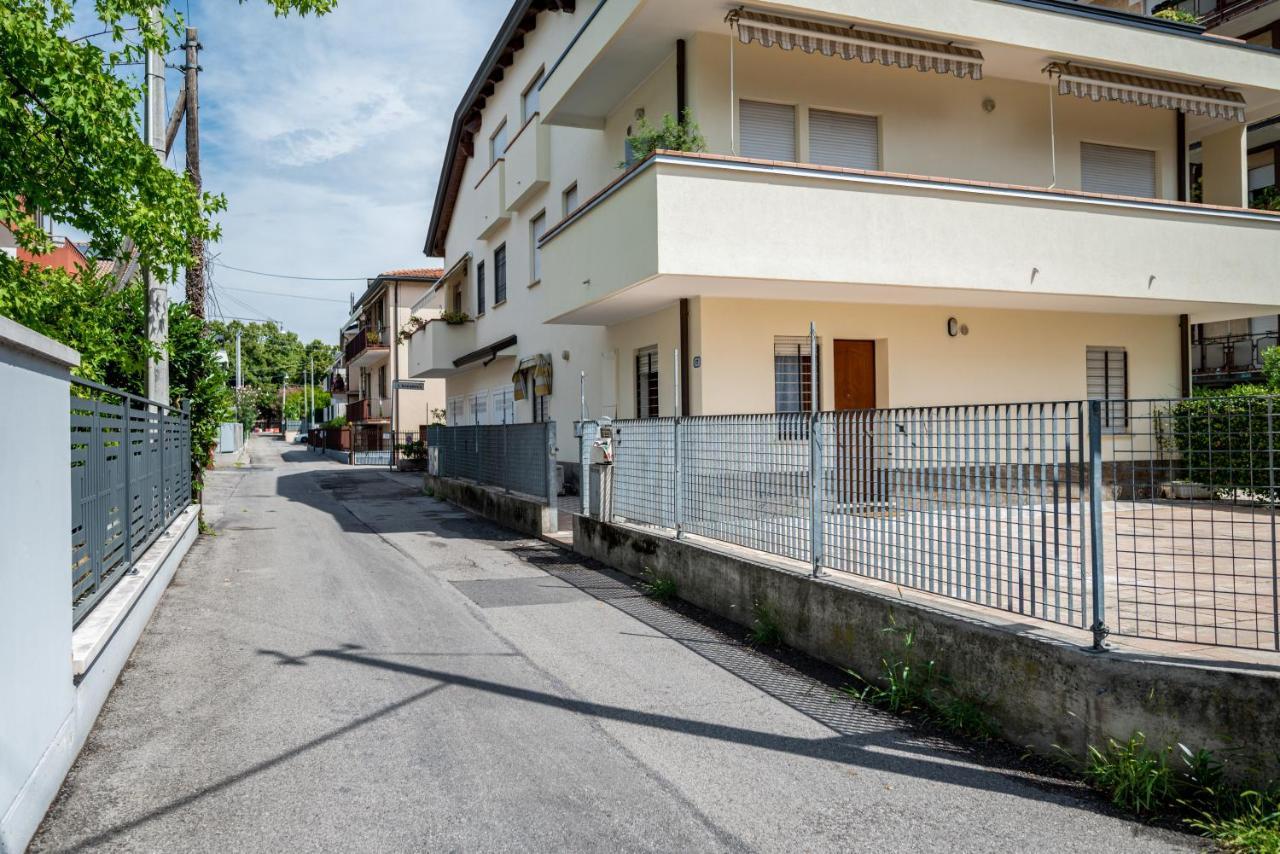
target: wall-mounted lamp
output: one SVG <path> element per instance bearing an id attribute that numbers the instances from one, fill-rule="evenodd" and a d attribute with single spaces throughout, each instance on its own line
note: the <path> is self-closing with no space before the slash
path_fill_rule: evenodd
<path id="1" fill-rule="evenodd" d="M 994 99 L 989 96 L 982 101 L 982 108 L 987 113 L 991 113 L 995 111 L 996 107 L 996 103 Z"/>
<path id="2" fill-rule="evenodd" d="M 949 337 L 956 337 L 957 335 L 966 336 L 970 333 L 967 324 L 960 323 L 956 317 L 949 317 L 947 323 L 947 333 Z"/>

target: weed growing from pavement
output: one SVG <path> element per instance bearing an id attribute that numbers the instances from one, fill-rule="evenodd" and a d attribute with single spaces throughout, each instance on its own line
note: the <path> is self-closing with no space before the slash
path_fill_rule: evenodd
<path id="1" fill-rule="evenodd" d="M 753 606 L 753 620 L 748 638 L 749 642 L 756 646 L 779 647 L 783 644 L 783 635 L 775 613 L 766 603 L 756 601 Z"/>
<path id="2" fill-rule="evenodd" d="M 659 602 L 669 602 L 677 597 L 677 586 L 675 580 L 669 576 L 660 575 L 647 568 L 643 574 L 644 578 L 640 586 L 645 595 Z"/>

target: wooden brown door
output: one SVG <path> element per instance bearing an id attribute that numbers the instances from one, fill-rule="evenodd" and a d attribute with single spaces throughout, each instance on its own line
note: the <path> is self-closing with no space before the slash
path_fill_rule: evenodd
<path id="1" fill-rule="evenodd" d="M 836 340 L 834 354 L 835 408 L 839 410 L 858 409 L 876 408 L 876 385 L 875 342 L 870 340 Z"/>
<path id="2" fill-rule="evenodd" d="M 869 415 L 836 416 L 834 423 L 836 434 L 834 443 L 838 461 L 834 473 L 834 483 L 828 484 L 839 504 L 853 507 L 855 512 L 862 512 L 875 504 L 876 488 L 873 463 L 874 447 L 873 420 Z M 835 409 L 840 410 L 859 410 L 874 409 L 876 405 L 875 343 L 869 340 L 836 340 L 834 354 Z"/>

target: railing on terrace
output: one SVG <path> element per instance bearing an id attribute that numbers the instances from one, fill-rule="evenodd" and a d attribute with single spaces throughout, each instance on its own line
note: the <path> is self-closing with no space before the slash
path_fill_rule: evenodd
<path id="1" fill-rule="evenodd" d="M 615 421 L 611 513 L 621 521 L 665 528 L 804 562 L 812 572 L 844 573 L 1093 632 L 1098 645 L 1106 634 L 1280 650 L 1280 588 L 1277 573 L 1277 479 L 1275 442 L 1280 399 L 1255 397 L 1239 399 L 1080 401 L 928 407 L 906 409 Z"/>
<path id="2" fill-rule="evenodd" d="M 390 420 L 392 408 L 392 400 L 385 398 L 364 398 L 348 404 L 347 415 L 349 422 L 362 422 L 376 420 Z"/>
<path id="3" fill-rule="evenodd" d="M 347 342 L 344 349 L 344 359 L 349 362 L 371 347 L 387 348 L 388 344 L 386 330 L 379 328 L 365 328 Z"/>
<path id="4" fill-rule="evenodd" d="M 135 561 L 191 502 L 191 434 L 189 413 L 105 386 L 73 378 L 70 407 L 72 517 L 71 596 L 74 623 L 79 623 L 102 597 L 127 573 Z"/>
<path id="5" fill-rule="evenodd" d="M 1263 355 L 1266 350 L 1280 345 L 1280 333 L 1275 331 L 1208 337 L 1193 342 L 1191 348 L 1193 372 L 1197 379 L 1206 380 L 1221 376 L 1226 377 L 1237 373 L 1259 371 L 1263 364 Z"/>
<path id="6" fill-rule="evenodd" d="M 441 477 L 462 479 L 519 493 L 544 501 L 554 510 L 557 504 L 556 447 L 556 430 L 554 421 L 522 424 L 461 426 L 451 427 L 436 425 L 427 427 L 428 466 L 431 473 Z"/>

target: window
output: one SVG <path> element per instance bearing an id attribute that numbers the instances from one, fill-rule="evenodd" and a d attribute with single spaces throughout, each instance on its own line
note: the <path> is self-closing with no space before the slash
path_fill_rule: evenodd
<path id="1" fill-rule="evenodd" d="M 742 100 L 739 105 L 740 147 L 742 156 L 793 162 L 797 160 L 796 143 L 796 112 L 794 106 Z"/>
<path id="2" fill-rule="evenodd" d="M 379 367 L 378 376 L 378 394 L 380 398 L 387 398 L 387 370 L 386 366 Z"/>
<path id="3" fill-rule="evenodd" d="M 774 340 L 775 396 L 775 411 L 780 413 L 797 412 L 810 412 L 814 403 L 812 380 L 813 362 L 809 336 L 776 336 Z"/>
<path id="4" fill-rule="evenodd" d="M 505 119 L 490 138 L 490 164 L 495 163 L 504 156 L 507 146 L 507 129 Z"/>
<path id="5" fill-rule="evenodd" d="M 881 169 L 879 124 L 876 116 L 855 115 L 819 110 L 809 110 L 809 161 L 818 164 L 872 170 Z"/>
<path id="6" fill-rule="evenodd" d="M 469 395 L 467 403 L 469 413 L 471 417 L 470 423 L 476 425 L 486 425 L 490 423 L 488 415 L 488 394 L 482 392 Z"/>
<path id="7" fill-rule="evenodd" d="M 1086 356 L 1087 396 L 1090 400 L 1106 401 L 1102 409 L 1102 425 L 1104 433 L 1122 433 L 1128 430 L 1128 408 L 1126 404 L 1128 393 L 1128 372 L 1127 351 L 1120 347 L 1088 347 Z"/>
<path id="8" fill-rule="evenodd" d="M 463 426 L 464 422 L 464 400 L 461 396 L 449 397 L 446 403 L 447 411 L 447 422 L 448 426 Z"/>
<path id="9" fill-rule="evenodd" d="M 460 282 L 454 285 L 452 292 L 452 311 L 459 314 L 463 311 L 463 288 Z"/>
<path id="10" fill-rule="evenodd" d="M 658 354 L 656 345 L 636 351 L 635 360 L 636 382 L 636 418 L 656 418 L 659 414 L 659 395 Z"/>
<path id="11" fill-rule="evenodd" d="M 575 181 L 562 193 L 562 216 L 567 216 L 579 207 L 578 185 Z"/>
<path id="12" fill-rule="evenodd" d="M 530 222 L 531 254 L 531 283 L 539 283 L 542 277 L 541 268 L 541 250 L 539 242 L 545 233 L 546 218 L 545 211 L 536 215 Z"/>
<path id="13" fill-rule="evenodd" d="M 507 386 L 491 390 L 490 394 L 492 417 L 492 423 L 505 425 L 515 423 L 514 404 L 514 396 L 512 386 Z"/>
<path id="14" fill-rule="evenodd" d="M 485 303 L 486 297 L 486 290 L 484 262 L 482 261 L 477 264 L 476 271 L 477 311 L 477 316 L 481 316 L 485 313 L 486 307 Z"/>
<path id="15" fill-rule="evenodd" d="M 521 116 L 522 124 L 528 122 L 539 110 L 540 86 L 544 73 L 540 68 L 534 79 L 524 91 L 521 98 Z"/>
<path id="16" fill-rule="evenodd" d="M 1156 157 L 1154 151 L 1088 143 L 1083 143 L 1081 150 L 1081 188 L 1087 192 L 1121 195 L 1148 198 L 1156 198 Z"/>
<path id="17" fill-rule="evenodd" d="M 533 398 L 533 421 L 537 423 L 543 423 L 551 420 L 550 411 L 550 395 L 539 395 L 535 394 Z"/>
<path id="18" fill-rule="evenodd" d="M 496 249 L 494 253 L 494 306 L 499 305 L 506 301 L 507 295 L 506 252 L 505 243 Z"/>

